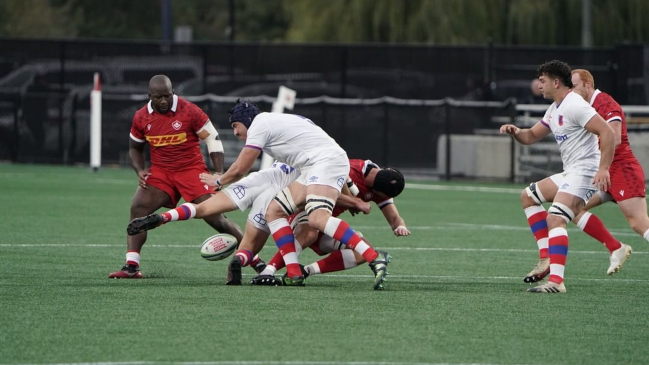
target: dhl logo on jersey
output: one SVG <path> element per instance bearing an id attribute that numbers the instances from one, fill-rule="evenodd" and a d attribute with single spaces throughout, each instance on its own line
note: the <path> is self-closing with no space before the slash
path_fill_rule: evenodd
<path id="1" fill-rule="evenodd" d="M 148 141 L 150 145 L 156 147 L 160 147 L 170 145 L 175 145 L 180 144 L 187 141 L 186 134 L 185 132 L 181 132 L 183 133 L 172 135 L 150 136 L 146 136 L 146 140 Z"/>

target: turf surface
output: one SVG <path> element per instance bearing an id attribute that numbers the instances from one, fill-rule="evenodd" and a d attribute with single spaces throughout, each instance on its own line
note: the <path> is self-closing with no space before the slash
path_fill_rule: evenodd
<path id="1" fill-rule="evenodd" d="M 108 280 L 107 275 L 123 266 L 129 205 L 138 180 L 131 170 L 106 168 L 95 174 L 86 168 L 22 165 L 0 165 L 0 195 L 3 207 L 0 228 L 0 364 L 70 364 L 74 363 L 169 364 L 173 363 L 254 365 L 259 364 L 384 364 L 649 364 L 649 291 L 647 242 L 633 233 L 614 204 L 594 210 L 619 239 L 634 246 L 636 252 L 621 272 L 612 278 L 605 275 L 609 260 L 605 248 L 571 226 L 566 285 L 569 293 L 562 295 L 529 294 L 522 279 L 536 261 L 536 248 L 517 200 L 521 186 L 492 186 L 481 193 L 461 186 L 480 187 L 476 183 L 433 184 L 433 191 L 409 186 L 396 202 L 413 235 L 396 239 L 375 206 L 371 215 L 345 218 L 377 247 L 388 250 L 394 258 L 385 291 L 373 291 L 371 272 L 366 265 L 343 273 L 310 277 L 305 288 L 231 287 L 224 285 L 227 261 L 211 262 L 200 259 L 198 245 L 214 232 L 200 220 L 176 223 L 152 231 L 141 255 L 145 280 Z M 267 261 L 276 250 L 270 240 L 261 255 Z M 306 264 L 318 258 L 308 249 L 299 259 Z M 235 211 L 228 216 L 243 226 L 245 215 Z M 254 274 L 246 267 L 244 281 Z"/>

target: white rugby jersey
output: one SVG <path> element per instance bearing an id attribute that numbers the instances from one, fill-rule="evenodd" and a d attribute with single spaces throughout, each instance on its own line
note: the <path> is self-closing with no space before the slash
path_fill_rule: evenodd
<path id="1" fill-rule="evenodd" d="M 599 169 L 600 153 L 597 135 L 589 132 L 584 127 L 597 112 L 592 106 L 576 93 L 571 91 L 566 96 L 560 104 L 553 103 L 546 112 L 540 123 L 551 129 L 560 148 L 564 172 L 576 173 L 586 175 L 594 176 Z"/>
<path id="2" fill-rule="evenodd" d="M 323 130 L 309 119 L 298 115 L 279 113 L 270 113 L 264 112 L 256 116 L 249 129 L 245 146 L 261 150 L 278 160 L 296 168 L 315 165 L 320 161 L 346 154 L 344 150 Z"/>

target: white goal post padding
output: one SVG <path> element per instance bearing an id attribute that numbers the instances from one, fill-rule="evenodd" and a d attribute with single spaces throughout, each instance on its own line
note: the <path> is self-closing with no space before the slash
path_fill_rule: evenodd
<path id="1" fill-rule="evenodd" d="M 283 113 L 285 108 L 291 110 L 294 108 L 295 101 L 296 95 L 296 91 L 293 90 L 284 86 L 280 86 L 279 88 L 277 100 L 273 103 L 272 108 L 272 112 L 277 113 Z M 266 154 L 263 154 L 260 166 L 260 170 L 261 169 L 269 168 L 273 162 L 273 158 Z"/>

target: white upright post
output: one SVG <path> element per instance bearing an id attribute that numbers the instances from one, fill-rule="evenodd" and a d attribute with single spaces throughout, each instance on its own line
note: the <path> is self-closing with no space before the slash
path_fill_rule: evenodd
<path id="1" fill-rule="evenodd" d="M 279 88 L 277 100 L 273 103 L 272 112 L 277 113 L 283 113 L 285 108 L 291 110 L 295 107 L 294 106 L 296 95 L 296 91 L 291 89 L 284 86 L 280 86 Z M 260 169 L 268 168 L 272 165 L 273 161 L 272 157 L 266 154 L 262 154 L 262 160 L 260 165 Z"/>
<path id="2" fill-rule="evenodd" d="M 97 71 L 94 76 L 93 88 L 90 97 L 91 106 L 90 121 L 90 165 L 94 172 L 97 172 L 101 165 L 101 130 L 102 122 L 101 118 L 102 114 L 102 100 L 100 74 Z"/>

